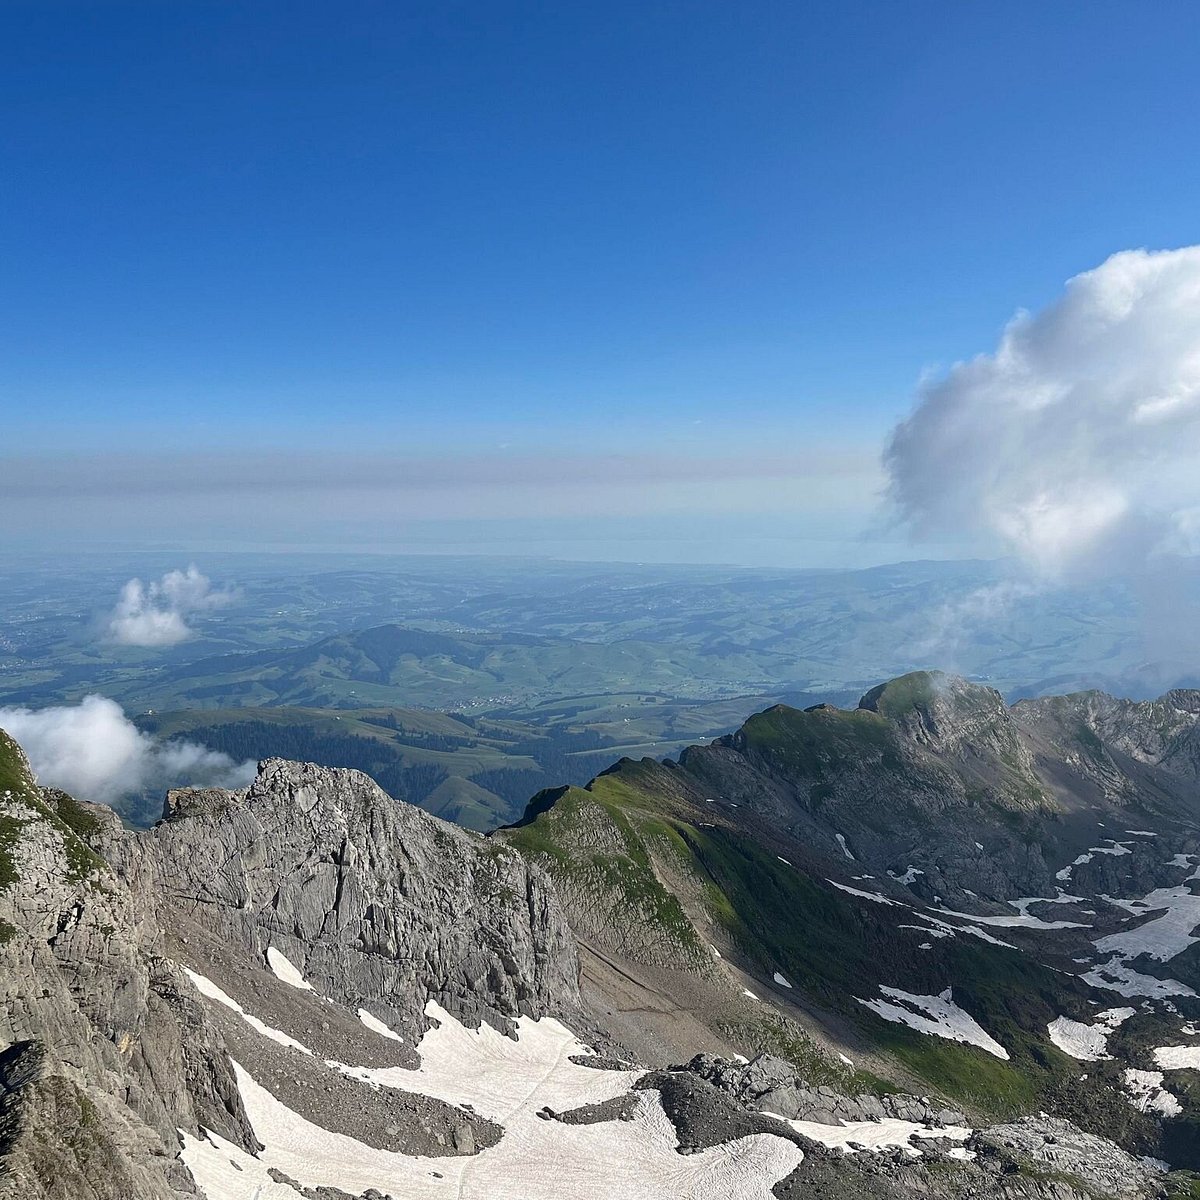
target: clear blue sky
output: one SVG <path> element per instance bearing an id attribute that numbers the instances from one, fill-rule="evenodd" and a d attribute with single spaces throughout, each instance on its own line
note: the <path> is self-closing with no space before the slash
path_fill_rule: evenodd
<path id="1" fill-rule="evenodd" d="M 0 490 L 7 541 L 257 544 L 303 541 L 399 545 L 462 521 L 461 540 L 530 549 L 595 537 L 621 557 L 621 538 L 704 543 L 722 559 L 769 519 L 794 542 L 788 561 L 836 561 L 840 551 L 802 551 L 810 536 L 845 541 L 866 525 L 878 445 L 924 370 L 990 349 L 1013 310 L 1048 303 L 1068 277 L 1127 247 L 1192 244 L 1200 217 L 1200 12 L 1193 3 L 623 3 L 63 3 L 0 3 L 2 122 L 0 393 L 9 484 Z M 231 499 L 254 462 L 315 477 L 310 493 L 260 480 L 259 500 Z M 211 472 L 212 487 L 175 488 L 181 474 Z M 52 505 L 36 481 L 65 488 Z M 897 557 L 890 540 L 864 557 Z"/>

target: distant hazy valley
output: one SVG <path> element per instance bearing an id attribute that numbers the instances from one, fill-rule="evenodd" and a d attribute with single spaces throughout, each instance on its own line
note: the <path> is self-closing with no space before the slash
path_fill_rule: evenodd
<path id="1" fill-rule="evenodd" d="M 919 562 L 862 571 L 766 571 L 684 567 L 621 567 L 502 560 L 216 557 L 205 565 L 212 576 L 237 586 L 228 603 L 190 618 L 192 637 L 164 646 L 122 645 L 107 634 L 107 611 L 128 577 L 153 575 L 174 560 L 145 557 L 127 560 L 34 562 L 13 560 L 0 582 L 6 618 L 0 638 L 0 707 L 64 705 L 98 693 L 118 702 L 139 727 L 161 736 L 185 736 L 239 760 L 278 754 L 367 770 L 396 794 L 477 829 L 515 818 L 530 794 L 547 785 L 584 782 L 615 757 L 664 757 L 700 739 L 720 736 L 769 703 L 852 702 L 878 679 L 935 664 L 984 682 L 1013 698 L 1097 686 L 1120 695 L 1149 696 L 1195 679 L 1185 654 L 1163 668 L 1154 656 L 1171 633 L 1149 617 L 1142 599 L 1118 585 L 1037 593 L 1015 585 L 1003 564 Z M 128 814 L 143 820 L 157 811 L 158 795 L 130 796 Z M 1186 596 L 1177 607 L 1181 624 L 1190 612 Z"/>

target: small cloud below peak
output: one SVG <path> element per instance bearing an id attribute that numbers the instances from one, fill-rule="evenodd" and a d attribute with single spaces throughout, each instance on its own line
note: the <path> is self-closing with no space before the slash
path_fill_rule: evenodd
<path id="1" fill-rule="evenodd" d="M 218 609 L 234 602 L 240 593 L 234 588 L 214 589 L 209 579 L 193 563 L 185 570 L 171 570 L 158 580 L 145 583 L 139 578 L 130 579 L 122 588 L 117 602 L 108 617 L 105 629 L 106 640 L 122 645 L 145 647 L 170 647 L 186 640 L 195 634 L 187 619 L 191 614 Z"/>

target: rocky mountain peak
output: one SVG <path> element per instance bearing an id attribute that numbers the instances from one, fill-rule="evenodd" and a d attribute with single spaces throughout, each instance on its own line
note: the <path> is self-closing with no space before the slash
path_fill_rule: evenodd
<path id="1" fill-rule="evenodd" d="M 859 700 L 859 709 L 876 713 L 896 725 L 903 735 L 914 741 L 940 749 L 948 749 L 985 731 L 992 733 L 1012 724 L 1009 712 L 1000 693 L 993 689 L 941 671 L 919 671 L 895 678 L 870 690 Z"/>

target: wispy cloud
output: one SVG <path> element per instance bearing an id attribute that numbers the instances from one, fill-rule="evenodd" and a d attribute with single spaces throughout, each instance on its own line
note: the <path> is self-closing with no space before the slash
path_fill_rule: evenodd
<path id="1" fill-rule="evenodd" d="M 16 707 L 0 708 L 0 724 L 22 747 L 42 785 L 58 787 L 82 799 L 114 804 L 124 797 L 186 785 L 237 787 L 249 782 L 254 775 L 254 762 L 235 763 L 229 756 L 193 742 L 178 740 L 159 742 L 137 728 L 113 700 L 92 694 L 76 705 L 50 707 L 38 710 Z"/>
<path id="2" fill-rule="evenodd" d="M 213 589 L 211 581 L 191 564 L 186 570 L 172 570 L 158 580 L 145 583 L 139 578 L 130 579 L 123 587 L 117 602 L 107 621 L 106 634 L 108 640 L 124 645 L 147 647 L 164 647 L 174 645 L 191 637 L 194 632 L 186 620 L 192 614 L 224 607 L 237 599 L 236 588 Z"/>

